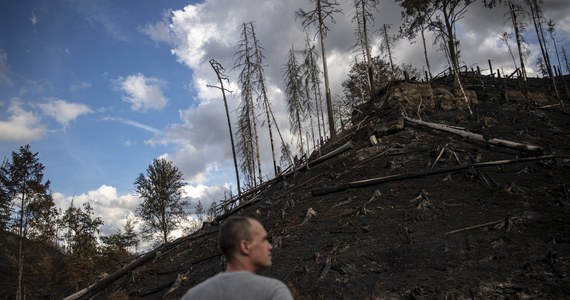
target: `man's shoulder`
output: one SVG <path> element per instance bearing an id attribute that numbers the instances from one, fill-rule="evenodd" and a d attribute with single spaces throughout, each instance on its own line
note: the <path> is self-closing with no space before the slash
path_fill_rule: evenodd
<path id="1" fill-rule="evenodd" d="M 290 292 L 286 285 L 281 281 L 276 279 L 255 274 L 248 272 L 224 272 L 216 275 L 204 281 L 188 291 L 183 299 L 224 299 L 237 298 L 260 299 L 292 299 Z"/>

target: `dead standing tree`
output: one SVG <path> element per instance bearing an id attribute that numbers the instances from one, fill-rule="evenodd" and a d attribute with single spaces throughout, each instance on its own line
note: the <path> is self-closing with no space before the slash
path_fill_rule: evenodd
<path id="1" fill-rule="evenodd" d="M 299 66 L 301 76 L 304 88 L 306 101 L 304 102 L 305 106 L 305 111 L 309 119 L 309 127 L 310 135 L 312 139 L 314 148 L 317 148 L 317 144 L 315 140 L 314 125 L 314 118 L 316 118 L 318 130 L 319 143 L 322 143 L 323 137 L 321 130 L 321 121 L 320 117 L 322 114 L 322 105 L 321 101 L 322 99 L 320 91 L 320 82 L 319 78 L 320 72 L 316 63 L 316 58 L 315 47 L 311 43 L 307 35 L 304 51 L 303 50 L 299 52 L 303 55 L 303 62 Z M 312 101 L 314 98 L 314 106 Z M 322 119 L 323 123 L 324 125 L 324 119 Z"/>
<path id="2" fill-rule="evenodd" d="M 251 28 L 244 22 L 242 26 L 241 38 L 237 45 L 237 50 L 235 54 L 236 60 L 234 64 L 234 68 L 241 68 L 239 75 L 239 82 L 242 100 L 239 108 L 238 129 L 238 149 L 241 159 L 241 169 L 247 180 L 249 186 L 254 187 L 259 183 L 263 182 L 261 170 L 261 163 L 259 151 L 259 140 L 257 130 L 257 116 L 255 112 L 254 97 L 255 65 L 254 48 L 253 50 Z"/>
<path id="3" fill-rule="evenodd" d="M 388 62 L 389 60 L 392 76 L 395 80 L 396 74 L 396 72 L 395 67 L 393 61 L 393 57 L 391 49 L 393 46 L 394 40 L 389 34 L 390 25 L 384 24 L 383 23 L 383 27 L 380 29 L 383 37 L 383 38 L 380 49 L 381 49 L 387 52 Z"/>
<path id="4" fill-rule="evenodd" d="M 330 136 L 335 137 L 336 133 L 334 122 L 334 117 L 332 99 L 328 74 L 328 70 L 325 45 L 325 38 L 329 29 L 324 23 L 327 18 L 331 20 L 332 23 L 336 23 L 333 17 L 334 13 L 343 13 L 340 9 L 336 8 L 339 4 L 334 0 L 309 0 L 315 5 L 315 9 L 307 12 L 300 8 L 296 13 L 296 17 L 302 19 L 302 23 L 305 29 L 313 24 L 318 25 L 321 45 L 321 53 L 323 65 L 323 71 L 325 82 L 325 90 Z"/>
<path id="5" fill-rule="evenodd" d="M 556 96 L 559 100 L 562 109 L 565 110 L 564 104 L 562 99 L 559 94 L 552 68 L 550 60 L 550 56 L 548 52 L 546 38 L 545 40 L 543 26 L 544 20 L 540 6 L 538 0 L 526 0 L 527 3 L 530 9 L 530 13 L 529 14 L 532 18 L 544 62 L 547 72 L 551 80 Z M 539 2 L 542 3 L 542 1 Z"/>
<path id="6" fill-rule="evenodd" d="M 525 56 L 523 50 L 522 32 L 524 31 L 524 24 L 520 21 L 522 16 L 524 18 L 524 10 L 520 5 L 516 4 L 511 0 L 506 0 L 505 3 L 508 7 L 510 19 L 513 25 L 517 46 L 519 57 L 520 66 L 522 82 L 522 88 L 525 98 L 527 102 L 527 107 L 530 103 L 530 100 L 528 91 L 527 74 L 525 64 Z M 498 3 L 502 2 L 502 0 L 483 0 L 486 7 L 492 8 Z"/>
<path id="7" fill-rule="evenodd" d="M 285 82 L 290 124 L 292 132 L 297 133 L 299 140 L 300 154 L 303 155 L 304 153 L 303 131 L 302 122 L 304 114 L 303 109 L 304 105 L 303 104 L 304 100 L 303 85 L 299 65 L 295 57 L 295 52 L 292 46 L 289 52 L 289 57 L 283 74 L 283 78 Z"/>
<path id="8" fill-rule="evenodd" d="M 265 83 L 263 64 L 263 60 L 265 57 L 263 54 L 263 48 L 261 44 L 257 39 L 253 22 L 248 22 L 253 42 L 253 55 L 255 59 L 253 71 L 254 85 L 257 90 L 257 102 L 262 104 L 265 111 L 265 115 L 266 117 L 265 122 L 267 122 L 270 140 L 274 171 L 275 176 L 277 176 L 278 172 L 276 160 L 271 118 L 272 113 L 271 104 L 268 98 Z M 281 137 L 277 123 L 274 122 L 275 127 Z"/>
<path id="9" fill-rule="evenodd" d="M 238 167 L 234 141 L 233 136 L 231 123 L 229 111 L 225 91 L 232 92 L 224 88 L 223 81 L 229 82 L 229 78 L 223 74 L 225 70 L 222 65 L 213 59 L 210 59 L 209 62 L 216 74 L 220 84 L 219 88 L 218 86 L 207 85 L 208 87 L 217 88 L 221 90 L 224 102 L 229 131 L 230 138 L 233 157 L 236 177 L 238 194 L 238 199 L 242 198 L 241 197 L 241 188 L 240 184 L 239 171 Z"/>
<path id="10" fill-rule="evenodd" d="M 372 85 L 374 76 L 371 49 L 369 41 L 369 25 L 374 22 L 374 17 L 370 10 L 377 8 L 378 0 L 355 0 L 355 14 L 352 21 L 356 21 L 357 25 L 355 32 L 357 42 L 354 47 L 356 48 L 360 48 L 367 66 L 369 92 L 372 93 Z"/>

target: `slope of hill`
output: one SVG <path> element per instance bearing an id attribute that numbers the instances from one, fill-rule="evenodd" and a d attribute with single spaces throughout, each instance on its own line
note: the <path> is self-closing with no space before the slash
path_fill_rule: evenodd
<path id="1" fill-rule="evenodd" d="M 558 299 L 570 296 L 570 203 L 569 194 L 570 168 L 569 117 L 557 106 L 558 100 L 538 90 L 532 91 L 533 102 L 529 111 L 520 92 L 496 87 L 481 80 L 481 84 L 473 84 L 468 92 L 469 106 L 463 97 L 455 97 L 444 88 L 434 88 L 425 84 L 404 83 L 383 87 L 372 101 L 357 108 L 353 117 L 353 127 L 344 131 L 325 147 L 323 152 L 329 152 L 345 144 L 345 151 L 284 178 L 276 179 L 249 197 L 248 201 L 222 216 L 193 235 L 182 238 L 142 257 L 130 266 L 70 298 L 121 299 L 178 299 L 187 289 L 224 269 L 222 257 L 217 249 L 216 236 L 218 225 L 226 217 L 233 214 L 257 217 L 265 226 L 274 244 L 274 267 L 264 274 L 286 282 L 297 299 L 461 299 L 470 298 L 497 299 L 542 298 Z M 468 137 L 415 124 L 419 120 L 448 125 L 459 131 L 480 134 L 478 142 Z M 379 144 L 372 145 L 369 138 L 374 134 Z M 523 144 L 494 143 L 497 139 Z"/>

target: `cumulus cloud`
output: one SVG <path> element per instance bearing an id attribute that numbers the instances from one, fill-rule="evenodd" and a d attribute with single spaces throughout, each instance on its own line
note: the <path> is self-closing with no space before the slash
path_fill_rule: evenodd
<path id="1" fill-rule="evenodd" d="M 100 217 L 104 224 L 101 231 L 102 235 L 109 235 L 114 233 L 123 227 L 127 219 L 134 219 L 137 224 L 134 229 L 139 231 L 142 221 L 134 216 L 137 208 L 142 202 L 138 195 L 130 193 L 123 194 L 119 194 L 114 186 L 102 185 L 96 189 L 77 195 L 65 195 L 61 193 L 54 193 L 53 197 L 57 207 L 63 211 L 69 208 L 72 202 L 75 207 L 82 207 L 84 203 L 88 203 L 93 209 L 94 217 Z M 183 196 L 190 202 L 190 206 L 187 211 L 189 215 L 194 214 L 195 205 L 200 201 L 206 210 L 208 209 L 213 202 L 222 198 L 227 189 L 223 186 L 187 185 L 183 187 Z M 179 231 L 178 236 L 182 235 L 182 230 Z"/>
<path id="2" fill-rule="evenodd" d="M 7 111 L 9 115 L 6 121 L 0 119 L 0 141 L 15 142 L 28 142 L 40 139 L 44 137 L 47 131 L 47 129 L 45 125 L 41 123 L 41 119 L 34 112 L 26 110 L 22 107 L 22 102 L 18 98 L 11 101 Z"/>
<path id="3" fill-rule="evenodd" d="M 69 207 L 72 201 L 75 206 L 80 207 L 85 203 L 89 203 L 93 209 L 94 216 L 100 216 L 104 224 L 101 232 L 105 235 L 112 234 L 122 227 L 127 218 L 132 215 L 141 201 L 137 195 L 131 194 L 118 195 L 116 187 L 103 185 L 98 188 L 78 195 L 66 195 L 59 193 L 54 193 L 53 197 L 57 207 L 64 211 Z"/>
<path id="4" fill-rule="evenodd" d="M 38 107 L 42 110 L 44 114 L 53 118 L 66 129 L 69 125 L 70 122 L 85 114 L 93 113 L 93 110 L 86 105 L 77 103 L 73 103 L 58 99 L 51 99 L 46 102 L 38 104 Z"/>
<path id="5" fill-rule="evenodd" d="M 305 0 L 269 1 L 238 0 L 233 1 L 209 0 L 176 9 L 156 23 L 147 25 L 143 31 L 154 41 L 166 43 L 176 60 L 193 70 L 192 90 L 196 91 L 199 103 L 179 113 L 179 120 L 163 129 L 163 135 L 156 135 L 147 142 L 154 145 L 176 145 L 169 155 L 192 183 L 211 183 L 215 174 L 233 164 L 229 142 L 227 123 L 220 91 L 206 86 L 219 84 L 208 61 L 214 58 L 226 68 L 231 83 L 225 87 L 237 93 L 227 95 L 233 125 L 240 99 L 236 81 L 238 70 L 233 69 L 236 48 L 242 24 L 254 20 L 257 38 L 264 48 L 266 84 L 277 122 L 285 141 L 290 143 L 294 140 L 289 128 L 282 78 L 283 66 L 287 59 L 288 50 L 292 47 L 303 50 L 307 33 L 316 45 L 320 56 L 320 47 L 314 26 L 305 33 L 300 20 L 295 20 L 295 12 L 300 8 L 311 11 L 310 2 Z M 492 60 L 494 67 L 508 71 L 514 69 L 510 54 L 500 43 L 498 36 L 505 31 L 512 31 L 505 19 L 505 10 L 502 6 L 490 11 L 477 2 L 470 6 L 466 16 L 457 24 L 462 64 L 469 66 L 479 65 L 484 70 L 488 59 Z M 340 8 L 345 12 L 335 16 L 336 24 L 327 23 L 331 30 L 325 38 L 332 98 L 342 94 L 342 82 L 346 77 L 350 66 L 360 54 L 349 50 L 356 42 L 353 32 L 356 25 L 351 22 L 354 8 L 351 1 L 342 1 Z M 399 5 L 391 1 L 383 1 L 374 13 L 376 22 L 371 32 L 373 55 L 385 55 L 379 51 L 382 38 L 377 30 L 384 24 L 391 25 L 391 36 L 396 35 L 401 22 Z M 394 62 L 411 64 L 420 70 L 426 69 L 422 43 L 417 40 L 413 43 L 406 39 L 396 40 L 393 50 Z M 427 46 L 432 72 L 434 76 L 447 68 L 444 54 L 432 42 L 435 36 L 430 32 L 426 32 Z M 563 14 L 570 12 L 570 5 L 545 5 L 545 15 L 552 13 L 559 17 L 559 35 L 568 34 L 564 29 L 570 19 Z M 267 174 L 271 174 L 271 155 L 266 128 L 262 128 L 260 136 L 262 161 Z M 538 53 L 534 47 L 528 46 L 532 53 Z M 230 171 L 228 178 L 234 178 Z M 246 9 L 254 5 L 255 9 Z M 555 6 L 557 11 L 551 12 Z"/>
<path id="6" fill-rule="evenodd" d="M 169 100 L 164 95 L 162 91 L 166 84 L 165 81 L 152 77 L 145 77 L 142 73 L 128 76 L 124 78 L 121 77 L 115 81 L 119 89 L 126 94 L 121 97 L 126 102 L 131 103 L 131 108 L 136 111 L 145 112 L 152 109 L 158 110 L 164 108 Z"/>

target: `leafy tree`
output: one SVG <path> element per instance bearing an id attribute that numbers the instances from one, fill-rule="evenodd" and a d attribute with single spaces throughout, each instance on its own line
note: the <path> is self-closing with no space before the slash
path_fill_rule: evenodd
<path id="1" fill-rule="evenodd" d="M 15 214 L 10 226 L 14 228 L 19 238 L 18 257 L 18 273 L 16 293 L 16 299 L 23 299 L 23 279 L 25 256 L 24 241 L 28 239 L 31 231 L 40 236 L 44 236 L 51 239 L 55 230 L 53 226 L 56 215 L 54 202 L 49 192 L 50 180 L 44 182 L 43 177 L 44 166 L 39 162 L 38 153 L 32 153 L 29 145 L 21 146 L 18 153 L 12 151 L 11 161 L 5 162 L 0 169 L 0 178 L 1 192 L 3 207 L 6 207 L 7 201 L 15 203 Z M 6 209 L 2 208 L 2 214 L 6 214 Z"/>
<path id="2" fill-rule="evenodd" d="M 467 11 L 468 6 L 476 0 L 396 0 L 404 10 L 406 14 L 411 14 L 409 19 L 405 19 L 406 22 L 421 22 L 425 16 L 416 13 L 419 9 L 423 9 L 429 12 L 433 12 L 435 17 L 429 22 L 429 28 L 437 33 L 442 37 L 448 56 L 449 64 L 455 76 L 455 85 L 459 84 L 458 76 L 459 68 L 459 53 L 458 49 L 459 41 L 456 34 L 456 23 L 461 20 Z M 420 17 L 420 20 L 415 19 Z"/>
<path id="3" fill-rule="evenodd" d="M 66 252 L 69 258 L 69 262 L 65 270 L 66 280 L 75 290 L 90 283 L 95 279 L 100 270 L 97 260 L 98 250 L 97 236 L 100 232 L 99 228 L 103 225 L 103 221 L 98 217 L 94 218 L 93 207 L 87 202 L 80 207 L 74 206 L 73 200 L 69 207 L 63 214 L 60 220 L 60 227 L 65 231 L 64 238 L 66 245 Z"/>
<path id="4" fill-rule="evenodd" d="M 363 62 L 355 62 L 351 67 L 349 71 L 348 77 L 342 84 L 344 96 L 340 103 L 344 103 L 347 101 L 353 105 L 359 104 L 369 100 L 371 96 L 370 91 L 367 86 L 368 68 L 367 63 Z M 373 65 L 373 73 L 374 75 L 372 85 L 375 86 L 379 86 L 389 81 L 393 77 L 389 63 L 377 56 L 372 59 Z"/>
<path id="5" fill-rule="evenodd" d="M 135 226 L 136 222 L 134 218 L 127 218 L 125 223 L 123 226 L 123 240 L 125 244 L 126 249 L 128 250 L 132 253 L 136 253 L 139 243 L 139 239 L 136 232 L 135 231 Z"/>
<path id="6" fill-rule="evenodd" d="M 432 7 L 430 7 L 428 1 L 418 0 L 413 3 L 409 0 L 407 5 L 402 5 L 404 9 L 402 12 L 403 24 L 400 30 L 400 34 L 411 40 L 415 38 L 418 32 L 421 34 L 422 43 L 424 52 L 424 56 L 426 64 L 428 75 L 430 79 L 432 78 L 431 69 L 427 51 L 427 48 L 425 36 L 425 31 L 428 29 L 431 18 L 434 12 Z"/>
<path id="7" fill-rule="evenodd" d="M 320 36 L 321 52 L 323 67 L 323 71 L 325 82 L 325 91 L 328 115 L 329 129 L 331 137 L 335 136 L 336 132 L 334 122 L 334 116 L 332 98 L 330 90 L 330 85 L 328 75 L 327 57 L 326 56 L 325 39 L 326 35 L 329 30 L 328 26 L 325 25 L 325 21 L 329 18 L 332 23 L 336 23 L 333 17 L 334 14 L 343 12 L 336 7 L 339 5 L 336 0 L 310 0 L 315 7 L 313 10 L 307 12 L 300 8 L 296 13 L 296 17 L 302 19 L 302 23 L 306 30 L 311 25 L 318 25 L 318 33 Z"/>
<path id="8" fill-rule="evenodd" d="M 7 226 L 10 219 L 10 215 L 12 211 L 12 200 L 10 197 L 9 193 L 4 184 L 0 184 L 0 231 L 5 231 Z M 1 166 L 0 165 L 0 170 L 6 168 L 7 160 L 4 160 Z"/>
<path id="9" fill-rule="evenodd" d="M 105 267 L 102 268 L 108 271 L 114 271 L 120 268 L 124 262 L 133 257 L 133 253 L 129 250 L 138 243 L 137 237 L 133 230 L 133 220 L 128 218 L 122 229 L 117 230 L 117 232 L 110 235 L 101 237 L 102 245 L 100 248 L 100 265 Z"/>
<path id="10" fill-rule="evenodd" d="M 203 221 L 205 212 L 204 208 L 200 200 L 198 200 L 198 202 L 195 207 L 195 211 L 197 218 L 198 216 L 199 221 Z"/>
<path id="11" fill-rule="evenodd" d="M 143 201 L 136 210 L 136 215 L 144 221 L 143 232 L 146 238 L 151 239 L 155 233 L 160 233 L 163 242 L 167 243 L 170 234 L 186 216 L 185 208 L 189 205 L 187 201 L 182 200 L 181 188 L 184 186 L 182 173 L 172 162 L 164 158 L 159 159 L 154 159 L 152 164 L 147 167 L 146 176 L 141 172 L 135 181 L 136 192 Z"/>

